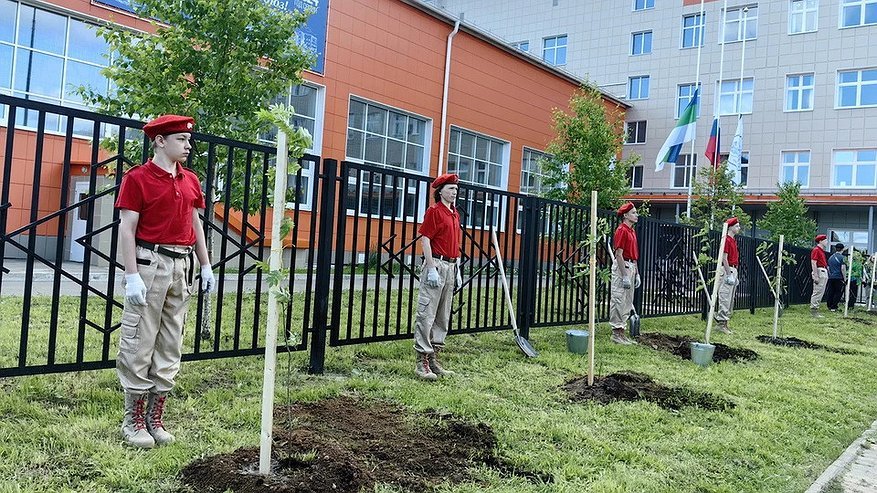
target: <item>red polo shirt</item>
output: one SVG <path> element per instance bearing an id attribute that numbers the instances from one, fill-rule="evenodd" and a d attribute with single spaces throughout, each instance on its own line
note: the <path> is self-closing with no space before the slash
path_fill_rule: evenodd
<path id="1" fill-rule="evenodd" d="M 624 259 L 630 261 L 638 261 L 638 247 L 636 233 L 632 228 L 624 223 L 619 225 L 614 234 L 612 244 L 616 252 L 619 248 L 623 250 L 622 254 Z"/>
<path id="2" fill-rule="evenodd" d="M 193 209 L 205 209 L 205 202 L 198 178 L 193 172 L 177 163 L 177 173 L 175 177 L 163 170 L 150 159 L 143 165 L 131 169 L 123 177 L 115 207 L 140 213 L 135 235 L 136 239 L 157 244 L 190 246 L 195 244 L 195 234 L 192 221 Z"/>
<path id="3" fill-rule="evenodd" d="M 816 261 L 817 268 L 827 268 L 827 261 L 826 256 L 824 251 L 821 247 L 817 246 L 812 249 L 811 254 L 811 259 Z"/>
<path id="4" fill-rule="evenodd" d="M 733 267 L 737 267 L 739 263 L 739 252 L 737 243 L 735 238 L 729 235 L 726 238 L 724 249 L 724 253 L 727 254 L 727 258 L 729 266 Z"/>
<path id="5" fill-rule="evenodd" d="M 422 224 L 419 228 L 419 233 L 431 240 L 432 253 L 455 259 L 459 257 L 461 244 L 461 231 L 459 214 L 455 208 L 451 210 L 440 201 L 427 208 Z"/>

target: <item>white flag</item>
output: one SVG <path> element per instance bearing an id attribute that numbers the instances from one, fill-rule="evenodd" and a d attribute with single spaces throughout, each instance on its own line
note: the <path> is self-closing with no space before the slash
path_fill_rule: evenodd
<path id="1" fill-rule="evenodd" d="M 735 171 L 739 171 L 741 168 L 743 144 L 743 116 L 739 115 L 735 134 L 730 148 L 728 160 L 728 169 Z"/>

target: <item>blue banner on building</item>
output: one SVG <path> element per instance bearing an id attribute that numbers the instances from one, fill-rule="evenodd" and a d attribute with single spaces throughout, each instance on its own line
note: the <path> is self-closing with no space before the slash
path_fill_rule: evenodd
<path id="1" fill-rule="evenodd" d="M 296 33 L 296 37 L 299 44 L 316 54 L 316 60 L 310 70 L 320 74 L 324 74 L 326 40 L 327 34 L 329 0 L 262 0 L 268 5 L 278 9 L 289 11 L 302 11 L 310 9 L 314 12 L 307 20 L 305 24 Z M 131 0 L 94 0 L 94 2 L 134 13 Z"/>

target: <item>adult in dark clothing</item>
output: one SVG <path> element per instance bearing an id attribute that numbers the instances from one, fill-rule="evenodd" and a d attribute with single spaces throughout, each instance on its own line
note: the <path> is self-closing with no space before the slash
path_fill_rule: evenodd
<path id="1" fill-rule="evenodd" d="M 827 289 L 828 293 L 827 300 L 827 304 L 830 311 L 837 311 L 840 302 L 844 296 L 844 289 L 846 277 L 846 269 L 845 265 L 846 261 L 843 252 L 845 246 L 841 243 L 837 243 L 834 247 L 835 251 L 828 260 L 828 282 Z"/>

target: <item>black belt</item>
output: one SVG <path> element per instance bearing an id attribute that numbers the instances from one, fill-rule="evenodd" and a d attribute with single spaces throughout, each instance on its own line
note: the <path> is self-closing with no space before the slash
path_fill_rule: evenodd
<path id="1" fill-rule="evenodd" d="M 432 254 L 432 258 L 441 260 L 449 262 L 456 262 L 458 258 L 453 258 L 435 254 Z"/>
<path id="2" fill-rule="evenodd" d="M 148 250 L 176 259 L 184 258 L 188 256 L 192 253 L 191 246 L 183 246 L 184 248 L 188 248 L 191 250 L 185 253 L 179 252 L 166 248 L 165 247 L 137 239 L 136 241 L 136 245 Z"/>

